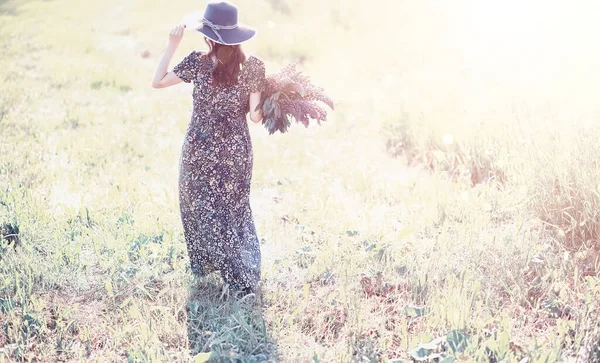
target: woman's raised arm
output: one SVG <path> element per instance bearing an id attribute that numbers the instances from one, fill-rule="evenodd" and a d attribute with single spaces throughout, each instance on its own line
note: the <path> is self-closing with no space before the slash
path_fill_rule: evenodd
<path id="1" fill-rule="evenodd" d="M 174 54 L 182 39 L 185 25 L 178 25 L 170 31 L 168 45 L 156 69 L 152 83 L 152 88 L 163 88 L 175 85 L 181 83 L 182 81 L 179 77 L 172 72 L 168 71 L 169 64 L 173 55 Z"/>

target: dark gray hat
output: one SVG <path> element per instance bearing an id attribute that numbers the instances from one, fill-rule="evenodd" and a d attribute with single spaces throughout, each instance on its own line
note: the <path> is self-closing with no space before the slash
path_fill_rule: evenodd
<path id="1" fill-rule="evenodd" d="M 188 29 L 194 29 L 204 34 L 205 36 L 218 43 L 226 45 L 235 45 L 240 44 L 250 39 L 256 34 L 256 30 L 243 24 L 238 23 L 238 11 L 237 7 L 230 3 L 225 1 L 219 2 L 210 2 L 207 6 L 203 16 L 198 13 L 190 14 L 184 19 L 184 23 Z"/>

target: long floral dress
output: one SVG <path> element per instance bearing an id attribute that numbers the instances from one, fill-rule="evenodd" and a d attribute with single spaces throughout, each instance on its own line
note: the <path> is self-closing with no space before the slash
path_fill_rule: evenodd
<path id="1" fill-rule="evenodd" d="M 246 115 L 249 110 L 249 93 L 263 91 L 265 72 L 264 63 L 255 57 L 249 57 L 244 64 L 237 83 L 229 86 L 213 84 L 211 74 L 215 63 L 206 55 L 199 52 L 193 52 L 174 68 L 173 72 L 186 83 L 193 82 L 193 114 L 184 139 L 180 164 L 179 197 L 181 215 L 192 271 L 201 276 L 218 270 L 229 287 L 238 290 L 254 290 L 260 277 L 260 249 L 249 200 L 253 161 L 253 153 Z"/>

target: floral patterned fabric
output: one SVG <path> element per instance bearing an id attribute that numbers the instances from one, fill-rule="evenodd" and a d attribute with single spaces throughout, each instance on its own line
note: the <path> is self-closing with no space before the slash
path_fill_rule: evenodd
<path id="1" fill-rule="evenodd" d="M 249 200 L 253 161 L 252 147 L 246 115 L 249 110 L 249 93 L 263 91 L 265 79 L 265 68 L 263 62 L 254 57 L 249 57 L 243 67 L 237 83 L 229 86 L 213 84 L 211 74 L 215 63 L 207 56 L 199 52 L 193 52 L 172 70 L 183 82 L 193 82 L 193 114 L 183 144 L 180 165 L 179 192 L 180 210 L 192 271 L 201 276 L 218 270 L 231 288 L 239 290 L 254 289 L 260 277 L 260 250 Z"/>

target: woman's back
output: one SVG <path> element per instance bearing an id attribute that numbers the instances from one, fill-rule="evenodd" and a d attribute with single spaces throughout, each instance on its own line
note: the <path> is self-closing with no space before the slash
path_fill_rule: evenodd
<path id="1" fill-rule="evenodd" d="M 249 57 L 244 64 L 239 74 L 237 82 L 227 84 L 219 83 L 214 80 L 213 73 L 216 66 L 217 59 L 212 59 L 208 54 L 194 51 L 173 69 L 174 73 L 185 82 L 194 84 L 193 98 L 194 106 L 194 119 L 205 118 L 227 118 L 233 121 L 241 119 L 245 122 L 245 115 L 249 110 L 249 94 L 256 92 L 260 92 L 264 85 L 265 73 L 264 62 L 253 56 Z"/>

